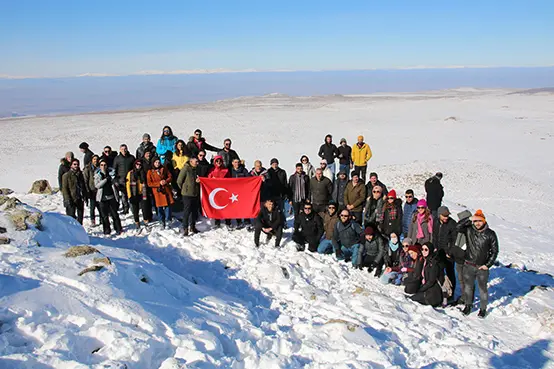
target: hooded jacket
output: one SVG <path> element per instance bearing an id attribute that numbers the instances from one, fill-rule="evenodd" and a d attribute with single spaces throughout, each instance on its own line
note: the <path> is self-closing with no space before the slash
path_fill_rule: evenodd
<path id="1" fill-rule="evenodd" d="M 324 213 L 323 220 L 325 235 L 325 239 L 328 240 L 332 240 L 334 232 L 335 227 L 339 219 L 337 210 L 333 215 L 330 215 L 328 211 Z"/>
<path id="2" fill-rule="evenodd" d="M 352 161 L 355 166 L 366 166 L 368 161 L 372 158 L 372 154 L 371 150 L 368 144 L 364 143 L 361 146 L 357 144 L 355 144 L 352 148 Z"/>
<path id="3" fill-rule="evenodd" d="M 465 257 L 466 261 L 477 266 L 486 265 L 489 269 L 494 264 L 499 252 L 498 240 L 495 232 L 489 228 L 487 223 L 481 231 L 477 230 L 472 224 L 470 219 L 467 219 L 458 223 L 458 231 L 466 236 L 466 243 L 467 247 L 465 251 Z"/>
<path id="4" fill-rule="evenodd" d="M 153 143 L 149 141 L 148 143 L 141 142 L 136 151 L 136 156 L 135 154 L 136 159 L 141 159 L 144 157 L 144 153 L 148 151 L 149 152 L 151 152 L 151 158 L 157 156 L 157 152 L 156 147 Z"/>
<path id="5" fill-rule="evenodd" d="M 207 177 L 208 175 L 209 170 L 211 169 L 211 165 L 206 158 L 201 159 L 203 160 L 198 160 L 197 173 L 199 177 Z"/>
<path id="6" fill-rule="evenodd" d="M 372 238 L 369 242 L 363 234 L 362 235 L 363 239 L 361 243 L 361 247 L 359 249 L 359 255 L 358 260 L 362 261 L 364 256 L 368 257 L 372 259 L 374 265 L 378 265 L 382 262 L 385 252 L 385 241 L 381 235 L 377 232 L 375 232 Z"/>
<path id="7" fill-rule="evenodd" d="M 362 235 L 363 231 L 360 225 L 356 222 L 349 220 L 345 223 L 341 222 L 342 221 L 337 222 L 333 233 L 333 237 L 332 242 L 334 250 L 337 250 L 342 247 L 351 248 L 354 244 L 359 244 L 361 235 Z"/>
<path id="8" fill-rule="evenodd" d="M 103 173 L 100 169 L 95 173 L 94 178 L 95 186 L 97 190 L 96 199 L 98 201 L 107 201 L 113 199 L 119 202 L 118 192 L 112 179 L 108 173 Z"/>
<path id="9" fill-rule="evenodd" d="M 352 149 L 350 146 L 346 145 L 344 146 L 340 145 L 337 147 L 338 153 L 339 163 L 342 165 L 349 165 L 352 161 L 351 159 Z"/>
<path id="10" fill-rule="evenodd" d="M 425 305 L 437 306 L 441 304 L 442 300 L 442 290 L 439 284 L 440 269 L 439 265 L 434 256 L 434 250 L 432 244 L 427 244 L 429 249 L 430 249 L 429 254 L 422 262 L 416 264 L 415 273 L 421 275 L 421 284 L 415 295 L 410 298 L 413 300 L 419 302 Z"/>
<path id="11" fill-rule="evenodd" d="M 229 178 L 230 174 L 229 170 L 222 165 L 221 166 L 213 165 L 208 172 L 207 178 Z M 214 162 L 218 159 L 223 159 L 219 156 L 214 157 Z"/>
<path id="12" fill-rule="evenodd" d="M 332 196 L 333 188 L 332 182 L 326 177 L 322 176 L 319 181 L 316 177 L 310 178 L 310 188 L 311 200 L 313 204 L 318 205 L 327 205 Z"/>
<path id="13" fill-rule="evenodd" d="M 455 220 L 449 217 L 448 222 L 444 224 L 439 220 L 435 220 L 433 223 L 433 242 L 437 250 L 438 251 L 442 250 L 444 253 L 449 254 L 451 249 L 454 245 L 456 240 L 457 233 L 457 224 Z"/>
<path id="14" fill-rule="evenodd" d="M 64 158 L 63 157 L 60 161 L 60 164 L 58 172 L 58 185 L 61 192 L 62 186 L 62 176 L 70 170 L 70 162 L 69 162 Z"/>
<path id="15" fill-rule="evenodd" d="M 127 173 L 126 180 L 126 187 L 127 195 L 129 199 L 135 198 L 141 200 L 147 198 L 147 192 L 146 173 L 141 169 L 137 171 L 136 169 L 132 169 Z"/>
<path id="16" fill-rule="evenodd" d="M 366 201 L 364 219 L 364 224 L 377 224 L 381 217 L 381 213 L 383 209 L 384 201 L 383 197 L 380 197 L 377 201 L 373 198 L 372 194 L 368 194 L 370 198 Z"/>
<path id="17" fill-rule="evenodd" d="M 441 206 L 444 195 L 443 185 L 442 187 L 441 180 L 436 175 L 426 180 L 425 184 L 425 188 L 427 196 L 427 205 L 430 210 L 435 211 Z"/>
<path id="18" fill-rule="evenodd" d="M 94 177 L 95 173 L 99 170 L 99 167 L 94 167 L 91 162 L 91 164 L 87 165 L 83 170 L 83 176 L 85 183 L 85 187 L 87 192 L 89 196 L 95 195 L 95 194 L 97 190 L 94 183 Z"/>
<path id="19" fill-rule="evenodd" d="M 310 179 L 314 177 L 315 175 L 315 169 L 312 164 L 308 162 L 309 163 L 302 163 L 303 169 L 303 170 Z"/>
<path id="20" fill-rule="evenodd" d="M 326 160 L 328 164 L 332 164 L 339 155 L 339 153 L 336 145 L 332 143 L 328 144 L 326 141 L 322 146 L 321 144 L 318 154 L 319 157 Z M 325 136 L 328 137 L 330 136 Z"/>
<path id="21" fill-rule="evenodd" d="M 175 152 L 175 147 L 176 143 L 178 140 L 178 138 L 174 136 L 164 136 L 159 139 L 157 143 L 156 150 L 157 155 L 159 156 L 162 164 L 165 164 L 165 154 L 169 151 L 173 153 Z"/>

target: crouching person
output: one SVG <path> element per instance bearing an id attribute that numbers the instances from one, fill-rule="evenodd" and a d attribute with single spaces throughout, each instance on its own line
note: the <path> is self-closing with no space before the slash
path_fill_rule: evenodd
<path id="1" fill-rule="evenodd" d="M 298 230 L 294 233 L 292 238 L 295 243 L 297 243 L 297 251 L 304 251 L 306 242 L 308 245 L 308 250 L 311 252 L 316 252 L 321 238 L 323 234 L 323 223 L 321 217 L 313 211 L 312 203 L 305 203 L 303 207 L 303 212 L 298 213 Z"/>
<path id="2" fill-rule="evenodd" d="M 327 211 L 324 215 L 323 220 L 324 229 L 325 233 L 325 238 L 321 242 L 318 247 L 318 253 L 323 254 L 331 254 L 333 251 L 333 246 L 332 242 L 334 231 L 336 225 L 339 220 L 337 210 L 337 204 L 333 202 L 328 205 Z"/>
<path id="3" fill-rule="evenodd" d="M 384 273 L 381 277 L 381 283 L 386 284 L 391 283 L 397 285 L 401 285 L 410 272 L 413 272 L 414 261 L 410 255 L 408 251 L 411 245 L 412 241 L 410 238 L 404 238 L 402 242 L 402 250 L 400 251 L 399 260 L 400 264 L 393 266 L 386 266 Z"/>
<path id="4" fill-rule="evenodd" d="M 267 235 L 267 241 L 269 242 L 273 236 L 275 239 L 275 247 L 279 248 L 282 237 L 284 220 L 279 209 L 276 208 L 272 199 L 266 200 L 255 221 L 254 238 L 255 247 L 259 247 L 261 231 Z"/>
<path id="5" fill-rule="evenodd" d="M 382 267 L 382 262 L 385 250 L 385 245 L 384 240 L 380 233 L 371 226 L 367 226 L 364 231 L 364 238 L 359 249 L 359 254 L 358 258 L 363 261 L 358 266 L 359 270 L 366 266 L 368 267 L 368 272 L 371 273 L 374 269 Z"/>
<path id="6" fill-rule="evenodd" d="M 422 277 L 420 286 L 414 295 L 409 298 L 414 301 L 424 305 L 429 305 L 435 307 L 441 305 L 443 298 L 442 288 L 439 284 L 440 268 L 439 263 L 434 256 L 434 247 L 432 243 L 428 242 L 422 246 L 421 251 L 422 249 L 423 263 L 418 264 L 419 267 L 416 271 L 420 273 Z"/>
<path id="7" fill-rule="evenodd" d="M 336 225 L 334 230 L 332 243 L 338 260 L 344 259 L 347 262 L 351 260 L 354 267 L 358 266 L 361 260 L 358 260 L 360 243 L 360 238 L 363 233 L 361 226 L 351 219 L 351 215 L 350 210 L 344 209 L 340 212 L 340 220 Z"/>

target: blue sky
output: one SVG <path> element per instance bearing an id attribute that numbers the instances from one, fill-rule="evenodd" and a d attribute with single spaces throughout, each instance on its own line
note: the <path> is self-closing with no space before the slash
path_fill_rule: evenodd
<path id="1" fill-rule="evenodd" d="M 230 1 L 196 1 L 56 0 L 48 1 L 0 1 L 0 75 L 65 76 L 86 73 L 103 73 L 126 74 L 145 70 L 224 69 L 345 69 L 390 68 L 422 66 L 537 66 L 554 64 L 554 0 L 514 0 L 417 1 L 413 0 L 347 1 Z"/>

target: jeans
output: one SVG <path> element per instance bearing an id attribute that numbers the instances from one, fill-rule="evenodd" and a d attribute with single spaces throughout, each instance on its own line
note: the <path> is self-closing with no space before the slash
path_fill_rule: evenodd
<path id="1" fill-rule="evenodd" d="M 89 213 L 91 221 L 94 225 L 96 216 L 96 210 L 98 210 L 99 221 L 101 221 L 102 216 L 100 210 L 100 205 L 98 201 L 96 200 L 96 196 L 97 192 L 96 191 L 92 193 L 90 193 L 89 202 Z"/>
<path id="2" fill-rule="evenodd" d="M 119 198 L 120 198 L 123 209 L 123 213 L 126 214 L 128 213 L 130 207 L 128 195 L 126 190 L 125 183 L 121 184 L 117 187 L 119 192 Z"/>
<path id="3" fill-rule="evenodd" d="M 355 166 L 354 169 L 359 175 L 360 179 L 364 184 L 366 179 L 367 165 L 363 165 L 365 166 Z"/>
<path id="4" fill-rule="evenodd" d="M 171 207 L 169 206 L 165 206 L 167 207 L 158 207 L 158 214 L 163 225 L 165 228 L 166 222 L 167 222 L 171 220 Z"/>
<path id="5" fill-rule="evenodd" d="M 333 248 L 332 241 L 327 239 L 325 239 L 321 241 L 317 249 L 317 252 L 320 254 L 332 254 L 334 250 Z"/>
<path id="6" fill-rule="evenodd" d="M 67 215 L 75 219 L 81 224 L 83 223 L 84 211 L 84 204 L 83 200 L 79 200 L 76 202 L 69 202 L 66 206 L 66 215 Z"/>
<path id="7" fill-rule="evenodd" d="M 464 284 L 463 275 L 464 263 L 455 263 L 455 268 L 458 280 L 458 283 L 460 287 L 460 294 L 463 301 L 464 291 Z M 453 293 L 455 296 L 455 291 L 453 288 Z"/>
<path id="8" fill-rule="evenodd" d="M 119 204 L 113 197 L 112 199 L 100 202 L 100 206 L 102 218 L 103 233 L 107 235 L 111 233 L 110 223 L 109 220 L 109 216 L 111 216 L 116 233 L 121 233 L 122 229 L 121 222 L 117 211 L 118 211 Z"/>
<path id="9" fill-rule="evenodd" d="M 328 169 L 329 168 L 333 175 L 333 178 L 337 177 L 336 176 L 336 168 L 334 160 L 333 162 L 327 164 Z"/>
<path id="10" fill-rule="evenodd" d="M 349 179 L 350 179 L 350 165 L 348 164 L 339 164 L 339 172 L 343 171 L 346 172 L 346 178 Z"/>
<path id="11" fill-rule="evenodd" d="M 391 271 L 392 272 L 386 273 L 385 273 L 381 276 L 380 281 L 384 284 L 392 283 L 393 284 L 397 285 L 401 285 L 403 274 L 403 273 Z"/>
<path id="12" fill-rule="evenodd" d="M 463 270 L 464 292 L 464 301 L 465 305 L 470 305 L 473 303 L 475 288 L 475 282 L 476 280 L 478 285 L 480 296 L 480 310 L 486 310 L 488 303 L 488 289 L 487 285 L 489 277 L 489 270 L 481 270 L 476 267 L 472 265 L 465 264 Z"/>
<path id="13" fill-rule="evenodd" d="M 194 229 L 198 216 L 198 201 L 197 197 L 191 196 L 182 196 L 183 204 L 183 226 L 186 230 L 189 226 Z"/>
<path id="14" fill-rule="evenodd" d="M 350 247 L 349 248 L 344 246 L 341 247 L 341 250 L 345 258 L 346 259 L 347 259 L 351 258 L 352 264 L 353 266 L 357 266 L 363 260 L 359 260 L 359 250 L 360 244 L 355 244 Z"/>

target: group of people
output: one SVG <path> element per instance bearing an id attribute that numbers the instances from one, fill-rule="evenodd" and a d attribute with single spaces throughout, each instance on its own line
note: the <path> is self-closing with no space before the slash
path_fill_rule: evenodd
<path id="1" fill-rule="evenodd" d="M 208 144 L 198 128 L 186 142 L 177 138 L 170 127 L 165 126 L 156 147 L 146 132 L 133 157 L 124 143 L 117 154 L 107 145 L 101 155 L 94 155 L 86 142 L 78 146 L 84 155 L 82 171 L 78 159 L 69 151 L 60 164 L 58 178 L 67 214 L 82 223 L 85 203 L 89 207 L 92 226 L 96 225 L 96 211 L 105 234 L 111 234 L 110 218 L 117 234 L 123 233 L 118 208 L 126 215 L 131 210 L 137 228 L 141 228 L 140 211 L 144 226 L 150 224 L 156 214 L 163 228 L 169 227 L 174 209 L 182 212 L 183 236 L 199 232 L 196 226 L 200 213 L 200 177 L 217 178 L 235 178 L 259 176 L 263 179 L 260 192 L 261 208 L 256 219 L 225 219 L 225 227 L 241 229 L 245 227 L 254 232 L 254 244 L 259 248 L 261 233 L 267 234 L 267 242 L 274 238 L 275 246 L 280 247 L 286 223 L 285 211 L 294 216 L 292 238 L 298 251 L 307 250 L 324 254 L 335 254 L 336 259 L 352 263 L 353 267 L 367 270 L 384 283 L 402 285 L 414 301 L 431 306 L 464 304 L 463 314 L 471 313 L 476 279 L 480 294 L 480 317 L 485 317 L 488 299 L 487 285 L 490 269 L 498 254 L 498 242 L 495 232 L 489 228 L 484 215 L 480 210 L 473 215 L 467 211 L 458 214 L 459 223 L 453 219 L 448 208 L 442 205 L 443 196 L 442 173 L 437 173 L 425 182 L 426 199 L 417 199 L 410 188 L 404 193 L 404 204 L 394 189 L 388 190 L 374 171 L 369 174 L 369 180 L 365 184 L 368 162 L 372 156 L 371 148 L 360 135 L 352 148 L 343 137 L 338 147 L 334 144 L 332 135 L 327 135 L 319 150 L 320 165 L 316 169 L 305 154 L 296 165 L 294 173 L 289 177 L 276 158 L 271 159 L 269 169 L 264 168 L 259 159 L 249 171 L 232 146 L 232 139 L 225 139 L 221 148 Z M 455 298 L 456 281 L 461 287 L 461 297 Z M 211 161 L 207 161 L 207 150 L 216 153 Z M 214 226 L 221 227 L 221 221 L 216 219 Z"/>

